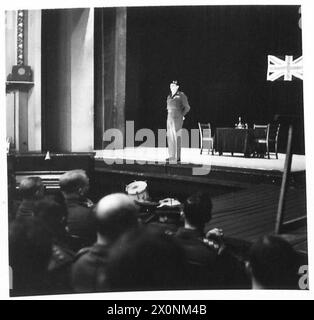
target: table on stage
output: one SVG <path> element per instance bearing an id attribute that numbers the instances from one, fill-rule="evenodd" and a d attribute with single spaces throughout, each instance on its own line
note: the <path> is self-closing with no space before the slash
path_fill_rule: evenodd
<path id="1" fill-rule="evenodd" d="M 214 148 L 217 153 L 218 151 L 220 156 L 224 152 L 229 152 L 233 155 L 235 153 L 243 153 L 245 157 L 249 157 L 253 153 L 254 149 L 254 130 L 252 129 L 223 128 L 216 128 L 216 131 L 214 139 Z"/>

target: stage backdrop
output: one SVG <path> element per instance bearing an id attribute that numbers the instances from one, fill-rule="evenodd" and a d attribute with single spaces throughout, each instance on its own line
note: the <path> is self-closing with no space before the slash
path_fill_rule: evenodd
<path id="1" fill-rule="evenodd" d="M 214 128 L 221 126 L 233 126 L 240 115 L 251 127 L 253 123 L 262 124 L 271 122 L 276 114 L 292 114 L 300 116 L 296 132 L 296 153 L 304 153 L 303 120 L 303 84 L 301 80 L 271 82 L 266 80 L 268 55 L 282 56 L 293 55 L 294 59 L 302 55 L 302 31 L 299 25 L 300 15 L 298 6 L 213 6 L 197 7 L 153 7 L 127 8 L 126 85 L 125 112 L 126 120 L 134 120 L 136 129 L 145 127 L 155 130 L 166 127 L 166 98 L 169 88 L 169 82 L 174 79 L 179 80 L 182 84 L 181 88 L 189 98 L 191 110 L 185 121 L 186 128 L 197 128 L 197 121 L 210 122 Z M 284 125 L 280 135 L 280 150 L 285 151 L 287 129 Z"/>

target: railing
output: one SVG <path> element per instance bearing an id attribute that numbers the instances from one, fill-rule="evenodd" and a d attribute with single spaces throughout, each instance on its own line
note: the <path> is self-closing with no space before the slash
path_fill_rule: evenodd
<path id="1" fill-rule="evenodd" d="M 292 153 L 293 129 L 294 131 L 293 116 L 290 120 L 288 132 L 287 148 L 286 153 L 284 168 L 282 179 L 281 187 L 278 205 L 276 221 L 275 230 L 275 234 L 278 234 L 291 231 L 299 227 L 306 225 L 307 221 L 307 217 L 305 216 L 300 217 L 284 222 L 285 202 L 286 195 L 288 187 L 291 170 L 291 166 L 293 154 Z"/>

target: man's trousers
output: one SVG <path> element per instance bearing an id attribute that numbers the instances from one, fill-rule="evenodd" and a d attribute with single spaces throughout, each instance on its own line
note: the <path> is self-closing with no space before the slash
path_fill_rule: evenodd
<path id="1" fill-rule="evenodd" d="M 175 158 L 179 160 L 181 157 L 181 134 L 180 130 L 182 129 L 183 123 L 183 116 L 181 115 L 174 115 L 170 113 L 168 113 L 167 122 L 167 135 L 168 147 L 169 157 L 171 158 Z"/>

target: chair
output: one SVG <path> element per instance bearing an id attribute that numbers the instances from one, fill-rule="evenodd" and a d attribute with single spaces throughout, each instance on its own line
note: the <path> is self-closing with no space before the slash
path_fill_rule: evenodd
<path id="1" fill-rule="evenodd" d="M 205 143 L 208 144 L 208 155 L 210 150 L 212 151 L 212 156 L 214 153 L 214 145 L 213 138 L 211 134 L 211 130 L 210 123 L 202 123 L 198 122 L 198 124 L 200 135 L 200 154 L 202 154 L 204 147 Z"/>
<path id="2" fill-rule="evenodd" d="M 258 125 L 254 124 L 253 126 L 254 132 L 254 139 L 255 145 L 254 156 L 264 156 L 266 148 L 266 143 L 265 143 L 267 136 L 268 125 Z"/>
<path id="3" fill-rule="evenodd" d="M 276 125 L 275 124 L 259 125 L 255 125 L 255 123 L 253 127 L 254 131 L 255 141 L 257 149 L 259 145 L 264 145 L 266 148 L 266 152 L 269 160 L 270 158 L 270 148 L 273 147 L 276 155 L 276 159 L 278 159 L 278 139 L 280 127 L 280 124 Z"/>

